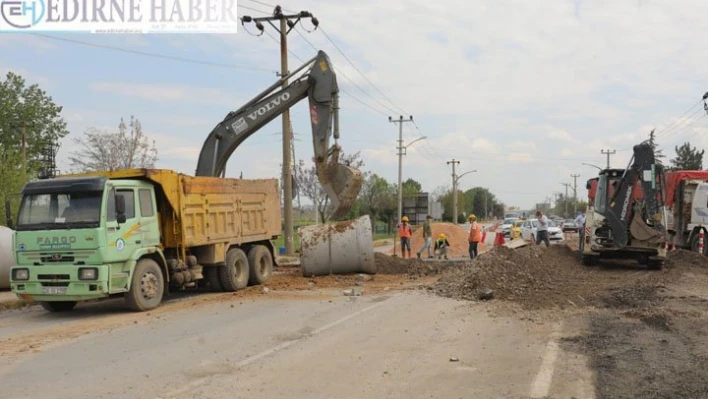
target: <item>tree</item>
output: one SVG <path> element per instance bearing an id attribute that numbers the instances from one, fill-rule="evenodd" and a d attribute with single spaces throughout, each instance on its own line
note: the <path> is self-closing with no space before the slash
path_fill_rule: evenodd
<path id="1" fill-rule="evenodd" d="M 79 150 L 73 152 L 69 159 L 72 169 L 79 172 L 98 171 L 111 171 L 134 168 L 153 168 L 157 159 L 157 150 L 154 142 L 150 145 L 139 120 L 132 116 L 127 127 L 122 117 L 119 124 L 117 132 L 103 131 L 92 127 L 86 130 L 84 137 L 74 138 Z"/>
<path id="2" fill-rule="evenodd" d="M 28 181 L 36 177 L 42 165 L 42 155 L 48 148 L 55 147 L 61 139 L 68 134 L 67 126 L 61 115 L 63 107 L 57 105 L 49 95 L 36 84 L 27 86 L 25 79 L 12 72 L 8 72 L 4 80 L 0 81 L 0 196 L 11 199 L 13 211 L 17 209 L 20 189 Z M 24 135 L 24 160 L 23 157 L 22 138 Z"/>
<path id="3" fill-rule="evenodd" d="M 370 216 L 373 221 L 380 220 L 383 213 L 389 210 L 397 210 L 396 206 L 396 193 L 395 188 L 384 179 L 376 174 L 372 174 L 363 182 L 360 196 L 363 201 Z"/>
<path id="4" fill-rule="evenodd" d="M 665 156 L 662 149 L 658 149 L 658 145 L 656 141 L 655 130 L 656 129 L 652 129 L 649 135 L 649 143 L 654 153 L 655 159 L 658 164 L 662 164 L 662 163 L 661 159 L 665 158 Z"/>
<path id="5" fill-rule="evenodd" d="M 453 207 L 454 205 L 453 190 L 449 190 L 442 198 L 441 201 L 443 205 L 443 219 L 445 220 L 454 221 L 454 211 Z M 466 208 L 466 199 L 467 197 L 464 192 L 458 190 L 457 197 L 457 214 L 458 222 L 464 222 L 465 216 L 462 214 Z"/>
<path id="6" fill-rule="evenodd" d="M 670 160 L 672 170 L 702 170 L 703 157 L 705 150 L 698 151 L 697 147 L 691 147 L 690 143 L 686 142 L 680 146 L 675 146 L 676 158 Z"/>
<path id="7" fill-rule="evenodd" d="M 422 191 L 422 185 L 418 182 L 412 178 L 408 178 L 407 180 L 402 183 L 402 196 L 405 198 L 409 198 L 414 197 Z"/>
<path id="8" fill-rule="evenodd" d="M 329 198 L 324 191 L 319 182 L 316 169 L 313 161 L 309 166 L 301 159 L 295 166 L 295 170 L 293 175 L 297 189 L 304 196 L 312 201 L 316 212 L 318 212 L 321 222 L 325 222 L 327 218 L 326 214 L 329 207 Z M 360 152 L 349 155 L 341 152 L 339 158 L 340 163 L 356 169 L 361 169 L 364 165 Z M 363 173 L 363 178 L 367 178 L 367 173 Z"/>

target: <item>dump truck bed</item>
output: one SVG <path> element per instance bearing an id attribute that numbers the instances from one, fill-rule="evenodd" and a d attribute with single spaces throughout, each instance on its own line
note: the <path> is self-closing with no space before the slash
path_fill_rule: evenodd
<path id="1" fill-rule="evenodd" d="M 111 172 L 92 172 L 91 175 L 103 175 L 113 180 L 122 179 L 132 179 L 152 182 L 155 188 L 162 230 L 162 245 L 168 248 L 185 248 L 205 246 L 213 244 L 239 244 L 273 239 L 281 233 L 281 214 L 278 179 L 243 179 L 191 176 L 164 169 L 130 169 Z"/>

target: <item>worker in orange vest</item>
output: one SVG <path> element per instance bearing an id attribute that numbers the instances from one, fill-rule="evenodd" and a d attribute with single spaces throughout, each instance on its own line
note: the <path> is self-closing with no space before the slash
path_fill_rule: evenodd
<path id="1" fill-rule="evenodd" d="M 407 216 L 403 216 L 401 220 L 402 224 L 399 224 L 399 235 L 401 242 L 401 257 L 405 257 L 405 251 L 407 247 L 407 252 L 409 259 L 411 256 L 411 250 L 410 239 L 412 234 L 412 230 L 410 224 L 407 224 L 409 220 Z"/>
<path id="2" fill-rule="evenodd" d="M 474 259 L 478 254 L 478 245 L 481 240 L 481 227 L 476 221 L 476 216 L 472 213 L 468 218 L 471 225 L 470 228 L 468 240 L 469 242 L 469 254 L 471 259 Z"/>

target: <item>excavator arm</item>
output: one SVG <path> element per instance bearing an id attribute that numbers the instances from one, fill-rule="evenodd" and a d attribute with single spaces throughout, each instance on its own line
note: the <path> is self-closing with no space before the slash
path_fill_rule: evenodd
<path id="1" fill-rule="evenodd" d="M 629 239 L 628 232 L 633 238 L 644 241 L 661 240 L 664 236 L 664 227 L 661 223 L 661 208 L 663 204 L 662 181 L 663 167 L 656 163 L 654 152 L 650 144 L 645 142 L 633 147 L 634 154 L 629 166 L 621 178 L 615 181 L 616 186 L 613 195 L 608 204 L 605 215 L 609 223 L 615 245 L 620 248 L 627 246 Z M 639 180 L 642 194 L 640 201 L 634 202 Z M 647 224 L 647 220 L 651 221 L 651 225 Z"/>
<path id="2" fill-rule="evenodd" d="M 309 102 L 313 139 L 314 157 L 318 180 L 335 208 L 329 218 L 338 219 L 345 215 L 354 203 L 362 184 L 362 176 L 360 171 L 339 163 L 339 156 L 341 149 L 337 143 L 339 138 L 338 117 L 338 106 L 339 93 L 336 77 L 327 54 L 320 50 L 317 55 L 287 76 L 282 78 L 239 109 L 228 114 L 221 122 L 216 125 L 205 141 L 200 154 L 195 175 L 200 176 L 224 176 L 227 161 L 235 150 L 250 136 L 297 103 L 307 97 Z M 289 79 L 308 67 L 308 72 L 297 78 L 286 87 L 279 90 L 284 80 Z M 333 125 L 335 143 L 330 147 L 330 137 Z"/>

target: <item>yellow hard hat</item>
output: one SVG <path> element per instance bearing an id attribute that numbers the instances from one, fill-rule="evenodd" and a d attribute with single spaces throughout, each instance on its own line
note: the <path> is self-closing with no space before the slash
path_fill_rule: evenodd
<path id="1" fill-rule="evenodd" d="M 409 220 L 407 216 L 403 216 L 402 219 L 402 221 L 406 222 L 409 221 Z"/>
<path id="2" fill-rule="evenodd" d="M 468 218 L 468 220 L 476 220 L 476 216 L 474 214 L 470 214 Z"/>
<path id="3" fill-rule="evenodd" d="M 439 239 L 445 239 L 446 237 L 444 233 L 442 233 L 439 235 Z"/>

